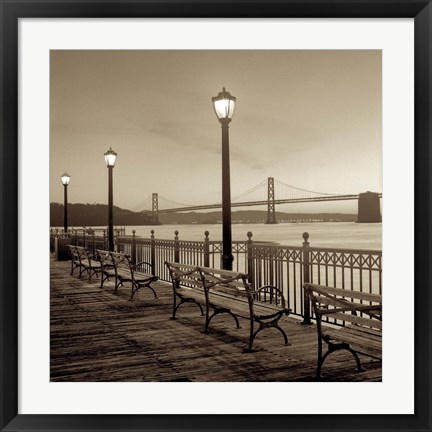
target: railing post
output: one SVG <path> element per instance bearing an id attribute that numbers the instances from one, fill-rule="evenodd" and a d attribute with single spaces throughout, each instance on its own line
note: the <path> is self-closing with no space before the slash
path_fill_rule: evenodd
<path id="1" fill-rule="evenodd" d="M 174 246 L 174 262 L 180 262 L 179 251 L 179 236 L 178 238 L 179 231 L 177 230 L 175 231 Z"/>
<path id="2" fill-rule="evenodd" d="M 120 243 L 119 239 L 120 235 L 120 231 L 118 229 L 117 232 L 116 245 L 117 253 L 120 253 Z"/>
<path id="3" fill-rule="evenodd" d="M 205 231 L 204 248 L 204 266 L 206 267 L 210 267 L 210 254 L 209 235 L 209 231 Z"/>
<path id="4" fill-rule="evenodd" d="M 136 232 L 135 230 L 132 230 L 132 237 L 131 254 L 131 259 L 134 265 L 135 264 L 137 263 L 136 258 L 136 240 L 135 236 Z"/>
<path id="5" fill-rule="evenodd" d="M 156 232 L 153 230 L 151 230 L 151 254 L 150 258 L 151 260 L 152 274 L 155 275 L 155 238 L 154 234 Z"/>
<path id="6" fill-rule="evenodd" d="M 95 252 L 95 230 L 92 230 L 91 235 L 92 233 L 92 249 L 94 255 Z"/>
<path id="7" fill-rule="evenodd" d="M 106 229 L 104 229 L 103 232 L 103 250 L 107 250 L 106 234 Z"/>
<path id="8" fill-rule="evenodd" d="M 302 250 L 303 258 L 303 283 L 310 283 L 310 254 L 308 238 L 309 238 L 309 234 L 305 231 L 302 236 L 304 240 L 303 245 L 303 252 Z M 301 288 L 303 291 L 303 298 L 304 302 L 303 309 L 303 318 L 302 325 L 308 325 L 312 324 L 311 320 L 310 303 L 309 297 L 307 293 Z"/>
<path id="9" fill-rule="evenodd" d="M 252 249 L 252 245 L 253 243 L 252 238 L 253 234 L 249 231 L 247 234 L 248 239 L 247 244 L 247 266 L 248 280 L 250 284 L 253 284 L 253 268 Z"/>
<path id="10" fill-rule="evenodd" d="M 86 247 L 86 231 L 87 230 L 83 229 L 83 242 L 82 246 L 85 247 Z"/>

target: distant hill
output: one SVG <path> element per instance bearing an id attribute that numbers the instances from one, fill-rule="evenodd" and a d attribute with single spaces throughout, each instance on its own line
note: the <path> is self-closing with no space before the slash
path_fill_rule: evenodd
<path id="1" fill-rule="evenodd" d="M 68 204 L 68 226 L 103 226 L 107 225 L 107 219 L 108 209 L 106 204 Z M 279 222 L 355 222 L 358 216 L 354 214 L 332 213 L 292 213 L 276 212 L 276 220 Z M 162 214 L 158 215 L 160 224 L 212 224 L 221 223 L 222 219 L 222 211 L 213 211 L 204 213 L 195 212 Z M 154 224 L 152 217 L 151 212 L 134 212 L 114 206 L 113 210 L 114 224 L 119 226 L 150 225 Z M 267 212 L 258 210 L 232 211 L 232 223 L 264 223 L 267 218 Z M 57 203 L 50 203 L 50 210 L 51 226 L 63 226 L 64 208 L 63 204 Z"/>
<path id="2" fill-rule="evenodd" d="M 68 226 L 106 226 L 108 222 L 108 206 L 103 204 L 68 204 Z M 113 214 L 114 224 L 123 226 L 138 225 L 151 225 L 153 221 L 150 214 L 139 213 L 113 206 Z M 64 222 L 64 205 L 57 203 L 50 203 L 50 226 L 63 226 Z"/>

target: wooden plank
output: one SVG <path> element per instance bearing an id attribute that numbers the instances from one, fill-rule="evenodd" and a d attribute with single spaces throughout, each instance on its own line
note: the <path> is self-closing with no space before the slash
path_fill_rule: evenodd
<path id="1" fill-rule="evenodd" d="M 320 294 L 330 294 L 347 298 L 352 298 L 370 301 L 378 303 L 382 303 L 382 297 L 381 295 L 362 292 L 352 290 L 348 290 L 326 286 L 313 284 L 305 284 L 305 287 L 309 287 L 314 291 Z"/>
<path id="2" fill-rule="evenodd" d="M 210 268 L 208 267 L 200 267 L 202 271 L 206 274 L 211 275 L 216 275 L 225 276 L 229 278 L 241 278 L 242 276 L 247 277 L 247 275 L 246 274 L 228 270 Z"/>
<path id="3" fill-rule="evenodd" d="M 362 337 L 357 334 L 354 334 L 350 332 L 349 328 L 343 328 L 339 330 L 335 330 L 325 329 L 324 334 L 337 341 L 342 342 L 349 344 L 351 348 L 357 352 L 376 357 L 377 359 L 382 357 L 382 338 L 372 338 L 369 336 Z"/>
<path id="4" fill-rule="evenodd" d="M 345 299 L 331 297 L 315 296 L 313 297 L 321 307 L 321 305 L 328 306 L 334 306 L 338 308 L 338 310 L 344 310 L 346 311 L 351 310 L 364 311 L 368 310 L 373 311 L 381 311 L 382 309 L 381 304 L 364 304 L 359 302 L 349 301 Z"/>
<path id="5" fill-rule="evenodd" d="M 205 299 L 204 290 L 200 291 L 195 289 L 184 287 L 185 288 L 181 288 L 177 289 L 177 293 L 186 298 L 190 298 L 195 300 L 199 302 L 201 305 L 205 305 Z"/>
<path id="6" fill-rule="evenodd" d="M 367 318 L 362 317 L 348 313 L 337 312 L 331 311 L 332 312 L 330 316 L 335 319 L 347 322 L 358 324 L 362 326 L 369 326 L 376 329 L 382 329 L 382 322 L 378 320 Z"/>

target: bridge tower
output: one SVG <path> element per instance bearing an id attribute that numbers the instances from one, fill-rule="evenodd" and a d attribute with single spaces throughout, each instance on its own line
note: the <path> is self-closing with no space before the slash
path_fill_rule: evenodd
<path id="1" fill-rule="evenodd" d="M 275 203 L 274 182 L 274 178 L 272 177 L 268 177 L 268 188 L 267 209 L 267 219 L 266 224 L 275 224 L 277 223 L 276 219 L 275 210 Z"/>
<path id="2" fill-rule="evenodd" d="M 152 193 L 152 213 L 153 221 L 154 225 L 158 225 L 161 223 L 159 223 L 158 204 L 158 193 Z"/>
<path id="3" fill-rule="evenodd" d="M 373 223 L 382 222 L 382 219 L 380 209 L 380 202 L 379 193 L 367 192 L 359 194 L 358 203 L 358 214 L 357 223 Z"/>

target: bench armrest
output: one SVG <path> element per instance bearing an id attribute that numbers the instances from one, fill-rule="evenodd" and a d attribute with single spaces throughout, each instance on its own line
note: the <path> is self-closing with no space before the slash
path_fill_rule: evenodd
<path id="1" fill-rule="evenodd" d="M 131 266 L 133 270 L 135 270 L 140 267 L 146 265 L 144 266 L 148 266 L 152 271 L 152 265 L 150 263 L 143 261 L 141 262 L 140 262 L 136 264 Z"/>
<path id="2" fill-rule="evenodd" d="M 266 285 L 252 291 L 251 292 L 254 300 L 259 300 L 259 295 L 262 294 L 268 294 L 274 299 L 273 301 L 277 300 L 275 299 L 280 299 L 281 304 L 282 308 L 288 310 L 286 311 L 290 311 L 290 309 L 287 309 L 285 299 L 282 290 L 274 286 L 270 285 Z"/>

